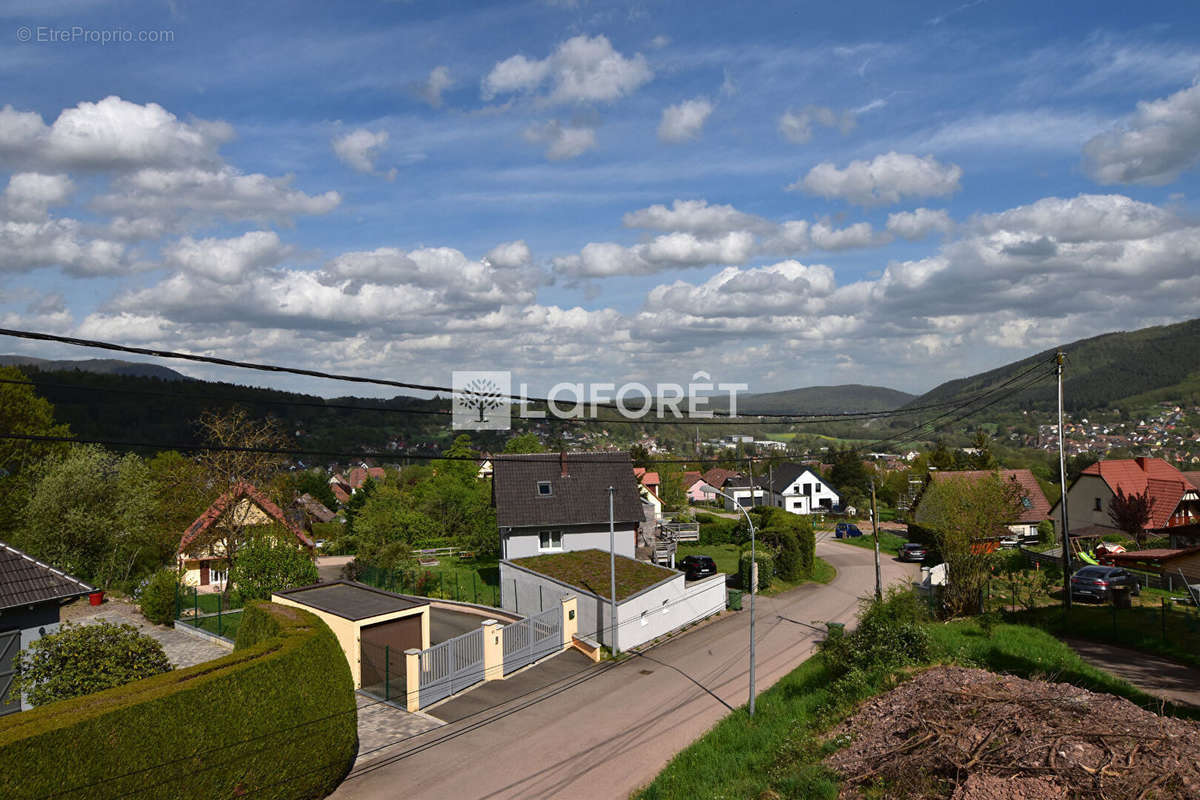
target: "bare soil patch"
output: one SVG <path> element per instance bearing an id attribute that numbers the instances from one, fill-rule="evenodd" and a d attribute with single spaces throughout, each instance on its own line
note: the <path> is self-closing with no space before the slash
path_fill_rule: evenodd
<path id="1" fill-rule="evenodd" d="M 1192 800 L 1200 797 L 1200 723 L 1155 715 L 1122 698 L 1091 692 L 1069 684 L 1026 680 L 976 669 L 937 667 L 922 672 L 890 692 L 870 700 L 830 735 L 850 739 L 849 745 L 829 757 L 825 763 L 844 778 L 843 798 L 950 798 L 954 800 L 1063 800 L 1081 798 L 1114 800 Z"/>

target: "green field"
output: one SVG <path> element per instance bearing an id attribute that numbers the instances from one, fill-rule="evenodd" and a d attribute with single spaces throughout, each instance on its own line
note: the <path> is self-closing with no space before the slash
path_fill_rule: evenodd
<path id="1" fill-rule="evenodd" d="M 237 631 L 243 616 L 241 609 L 221 614 L 220 617 L 213 616 L 201 618 L 199 623 L 196 627 L 206 631 L 232 640 L 236 639 Z"/>
<path id="2" fill-rule="evenodd" d="M 906 669 L 881 674 L 859 673 L 840 678 L 827 669 L 821 656 L 810 658 L 758 697 L 755 717 L 749 717 L 744 706 L 730 714 L 702 738 L 676 756 L 649 786 L 633 796 L 645 800 L 708 798 L 837 798 L 840 787 L 839 779 L 821 763 L 838 745 L 821 740 L 824 733 L 848 716 L 860 701 L 888 690 L 912 673 Z M 960 664 L 1029 677 L 1052 676 L 1053 680 L 1126 697 L 1148 709 L 1159 711 L 1160 702 L 1127 683 L 1084 663 L 1070 648 L 1039 629 L 1017 625 L 995 625 L 989 634 L 973 621 L 927 625 L 936 647 L 935 662 Z"/>
<path id="3" fill-rule="evenodd" d="M 880 551 L 894 556 L 898 555 L 900 547 L 908 541 L 905 537 L 881 530 L 879 535 Z M 864 533 L 864 536 L 837 540 L 833 540 L 867 549 L 874 549 L 874 537 Z"/>

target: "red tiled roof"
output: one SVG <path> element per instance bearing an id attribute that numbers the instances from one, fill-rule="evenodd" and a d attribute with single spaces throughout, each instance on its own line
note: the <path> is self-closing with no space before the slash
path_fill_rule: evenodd
<path id="1" fill-rule="evenodd" d="M 729 477 L 739 476 L 738 472 L 721 468 L 713 468 L 704 473 L 703 478 L 706 483 L 715 488 L 721 488 Z"/>
<path id="2" fill-rule="evenodd" d="M 687 489 L 694 485 L 698 481 L 702 481 L 703 477 L 701 473 L 697 471 L 686 471 L 683 475 L 683 482 L 685 489 Z"/>
<path id="3" fill-rule="evenodd" d="M 243 498 L 250 500 L 266 514 L 281 524 L 298 538 L 300 542 L 310 549 L 314 547 L 314 543 L 304 533 L 288 520 L 281 509 L 252 485 L 248 483 L 238 483 L 216 500 L 190 525 L 181 538 L 177 553 L 183 553 L 203 534 L 214 526 L 227 511 Z"/>
<path id="4" fill-rule="evenodd" d="M 1100 476 L 1115 494 L 1119 489 L 1124 495 L 1139 495 L 1146 491 L 1153 500 L 1149 520 L 1144 527 L 1151 529 L 1165 527 L 1176 509 L 1183 494 L 1191 485 L 1182 473 L 1160 458 L 1135 458 L 1128 459 L 1102 460 L 1084 469 L 1081 474 Z"/>
<path id="5" fill-rule="evenodd" d="M 1200 490 L 1200 471 L 1182 471 L 1181 473 L 1186 480 L 1196 489 Z"/>
<path id="6" fill-rule="evenodd" d="M 1051 506 L 1032 472 L 1027 469 L 1015 469 L 1011 470 L 998 470 L 1001 477 L 1011 480 L 1019 484 L 1029 502 L 1022 510 L 1021 514 L 1014 522 L 1033 524 L 1049 518 Z M 997 473 L 989 470 L 973 470 L 969 471 L 939 471 L 931 473 L 931 479 L 937 481 L 948 479 L 962 479 L 974 481 Z"/>
<path id="7" fill-rule="evenodd" d="M 369 467 L 367 470 L 368 477 L 378 480 L 382 480 L 387 476 L 383 467 Z"/>
<path id="8" fill-rule="evenodd" d="M 350 487 L 356 490 L 362 487 L 365 483 L 368 476 L 365 468 L 352 468 L 347 475 L 347 481 Z"/>
<path id="9" fill-rule="evenodd" d="M 344 490 L 341 484 L 331 484 L 331 491 L 339 503 L 347 503 L 350 499 L 350 494 Z"/>

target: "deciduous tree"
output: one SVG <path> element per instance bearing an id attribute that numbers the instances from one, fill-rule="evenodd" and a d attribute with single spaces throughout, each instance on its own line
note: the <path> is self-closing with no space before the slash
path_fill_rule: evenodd
<path id="1" fill-rule="evenodd" d="M 1128 534 L 1141 546 L 1146 538 L 1145 524 L 1149 521 L 1155 500 L 1149 494 L 1148 488 L 1140 493 L 1125 494 L 1122 488 L 1118 486 L 1117 493 L 1109 500 L 1107 514 L 1117 528 Z"/>

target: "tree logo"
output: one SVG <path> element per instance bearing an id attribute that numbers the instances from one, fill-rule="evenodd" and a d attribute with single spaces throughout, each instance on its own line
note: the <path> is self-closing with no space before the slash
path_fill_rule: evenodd
<path id="1" fill-rule="evenodd" d="M 511 392 L 511 373 L 504 371 L 453 371 L 452 376 L 453 401 L 452 414 L 452 427 L 457 430 L 509 430 L 511 426 L 510 410 Z"/>

